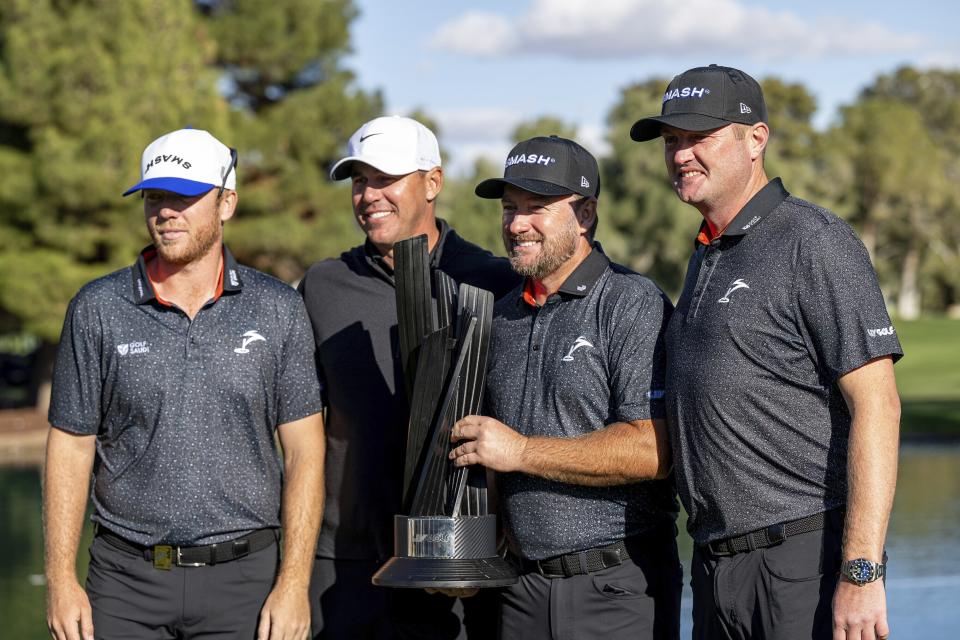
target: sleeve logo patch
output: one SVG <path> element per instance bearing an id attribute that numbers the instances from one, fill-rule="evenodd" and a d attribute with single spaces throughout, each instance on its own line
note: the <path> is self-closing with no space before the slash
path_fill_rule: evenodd
<path id="1" fill-rule="evenodd" d="M 895 330 L 892 325 L 886 327 L 875 329 L 867 329 L 867 332 L 870 337 L 878 337 L 895 335 Z"/>

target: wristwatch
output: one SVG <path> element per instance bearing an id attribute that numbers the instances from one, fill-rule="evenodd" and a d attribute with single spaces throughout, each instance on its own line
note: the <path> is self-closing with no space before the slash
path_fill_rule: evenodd
<path id="1" fill-rule="evenodd" d="M 883 557 L 883 562 L 879 563 L 863 558 L 858 558 L 842 562 L 840 570 L 841 574 L 859 587 L 876 580 L 885 578 L 886 566 L 886 553 Z"/>

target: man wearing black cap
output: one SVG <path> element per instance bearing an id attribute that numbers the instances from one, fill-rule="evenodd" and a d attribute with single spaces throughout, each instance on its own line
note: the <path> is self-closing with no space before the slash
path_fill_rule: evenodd
<path id="1" fill-rule="evenodd" d="M 679 494 L 689 515 L 688 528 L 695 541 L 692 575 L 695 638 L 886 638 L 884 539 L 895 486 L 900 406 L 891 365 L 903 354 L 865 248 L 848 225 L 825 209 L 789 195 L 778 178 L 769 182 L 762 163 L 769 134 L 764 99 L 758 82 L 740 70 L 712 65 L 687 71 L 672 80 L 664 96 L 661 115 L 638 120 L 630 132 L 635 141 L 663 138 L 668 175 L 679 197 L 699 210 L 703 217 L 682 293 L 667 330 L 667 407 Z"/>
<path id="2" fill-rule="evenodd" d="M 455 280 L 484 288 L 499 296 L 513 288 L 517 280 L 506 261 L 461 238 L 447 223 L 434 215 L 444 178 L 437 139 L 427 127 L 407 117 L 385 116 L 367 122 L 350 137 L 347 154 L 331 170 L 332 180 L 351 180 L 353 215 L 366 236 L 365 243 L 311 266 L 299 285 L 313 326 L 318 352 L 319 371 L 327 408 L 326 506 L 311 586 L 312 625 L 317 638 L 385 639 L 400 638 L 455 639 L 461 633 L 461 621 L 454 611 L 454 598 L 413 589 L 390 589 L 371 585 L 372 576 L 393 554 L 393 517 L 401 512 L 404 454 L 410 412 L 404 387 L 398 338 L 393 243 L 423 234 L 427 236 L 431 267 L 441 270 Z M 491 591 L 464 602 L 463 624 L 471 638 L 486 638 L 495 633 L 496 605 Z"/>
<path id="3" fill-rule="evenodd" d="M 503 239 L 514 270 L 526 280 L 495 305 L 486 389 L 486 417 L 468 415 L 453 427 L 455 465 L 482 464 L 494 471 L 508 547 L 521 572 L 520 581 L 501 593 L 501 638 L 679 638 L 680 569 L 675 539 L 677 506 L 669 479 L 670 458 L 663 403 L 664 351 L 661 332 L 672 305 L 652 281 L 608 260 L 592 239 L 600 187 L 597 161 L 574 141 L 553 136 L 532 138 L 517 145 L 506 160 L 503 178 L 488 179 L 476 187 L 478 197 L 501 199 Z"/>

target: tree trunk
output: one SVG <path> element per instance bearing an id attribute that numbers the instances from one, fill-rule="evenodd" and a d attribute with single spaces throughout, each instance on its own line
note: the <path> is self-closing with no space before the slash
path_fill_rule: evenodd
<path id="1" fill-rule="evenodd" d="M 30 391 L 34 401 L 34 405 L 37 411 L 46 416 L 49 407 L 53 367 L 56 355 L 57 345 L 44 340 L 40 344 L 34 358 L 33 368 L 31 375 Z"/>
<path id="2" fill-rule="evenodd" d="M 877 239 L 877 224 L 872 220 L 867 217 L 862 226 L 860 237 L 866 248 L 869 256 L 872 263 L 876 265 L 875 254 Z"/>
<path id="3" fill-rule="evenodd" d="M 920 293 L 918 281 L 920 256 L 915 239 L 911 239 L 908 245 L 907 252 L 903 259 L 900 288 L 897 304 L 898 315 L 901 319 L 910 320 L 917 319 L 920 315 Z"/>

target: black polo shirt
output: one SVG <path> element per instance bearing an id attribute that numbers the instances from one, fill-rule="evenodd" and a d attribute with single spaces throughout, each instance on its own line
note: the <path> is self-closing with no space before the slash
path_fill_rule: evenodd
<path id="1" fill-rule="evenodd" d="M 221 295 L 207 303 L 192 320 L 182 311 L 158 300 L 148 279 L 143 253 L 136 264 L 85 285 L 69 305 L 57 355 L 49 417 L 52 426 L 71 433 L 97 436 L 93 492 L 94 520 L 124 538 L 145 545 L 161 544 L 198 545 L 225 541 L 255 529 L 280 526 L 281 470 L 274 438 L 275 427 L 321 411 L 312 336 L 303 303 L 293 288 L 274 278 L 237 264 L 225 248 Z"/>
<path id="2" fill-rule="evenodd" d="M 495 304 L 486 389 L 486 413 L 526 435 L 571 438 L 593 432 L 613 423 L 664 417 L 663 394 L 664 360 L 663 328 L 672 308 L 669 300 L 652 281 L 608 260 L 601 251 L 595 248 L 541 308 L 524 301 L 522 285 Z M 540 559 L 613 543 L 675 517 L 678 509 L 670 480 L 604 487 L 569 484 L 520 473 L 499 473 L 496 478 L 501 512 L 513 551 L 525 559 Z"/>
<path id="3" fill-rule="evenodd" d="M 326 410 L 326 502 L 316 555 L 327 558 L 385 560 L 393 556 L 393 516 L 401 512 L 404 459 L 409 416 L 400 357 L 394 275 L 370 241 L 336 257 L 314 264 L 306 273 L 299 287 L 306 303 L 318 349 L 319 372 L 324 386 Z M 430 256 L 431 266 L 441 270 L 458 282 L 485 288 L 498 297 L 513 288 L 519 280 L 507 261 L 463 239 L 442 220 L 437 220 L 441 235 Z"/>
<path id="4" fill-rule="evenodd" d="M 695 541 L 702 544 L 815 513 L 845 504 L 847 451 L 850 416 L 837 384 L 838 378 L 873 359 L 902 353 L 866 250 L 851 228 L 827 210 L 789 195 L 777 178 L 755 195 L 718 238 L 706 245 L 699 242 L 688 266 L 684 287 L 668 329 L 667 402 L 679 494 L 689 515 L 688 528 Z"/>

